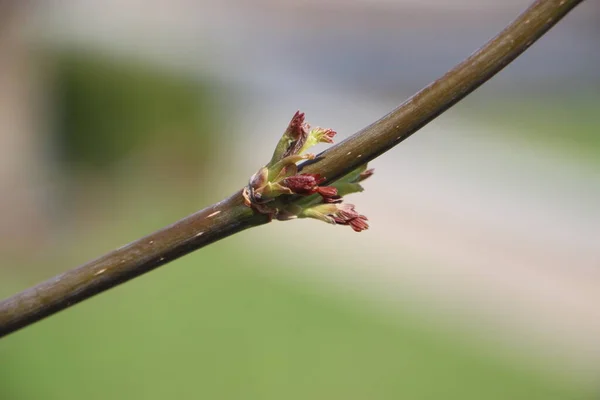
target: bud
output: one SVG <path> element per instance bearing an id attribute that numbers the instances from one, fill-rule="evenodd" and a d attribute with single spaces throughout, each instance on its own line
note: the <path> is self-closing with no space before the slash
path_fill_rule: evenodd
<path id="1" fill-rule="evenodd" d="M 305 114 L 298 111 L 293 117 L 278 144 L 269 163 L 252 176 L 248 185 L 242 192 L 244 204 L 257 212 L 279 220 L 287 220 L 297 218 L 315 218 L 331 224 L 347 225 L 357 232 L 368 229 L 367 218 L 355 211 L 353 204 L 342 204 L 344 195 L 362 191 L 363 187 L 359 183 L 373 174 L 373 170 L 368 170 L 365 164 L 332 183 L 331 186 L 318 186 L 327 180 L 319 174 L 297 173 L 301 167 L 297 164 L 301 161 L 314 159 L 315 155 L 303 153 L 309 148 L 318 143 L 332 143 L 336 132 L 331 129 L 316 128 L 309 131 L 310 127 L 305 121 Z"/>
<path id="2" fill-rule="evenodd" d="M 269 167 L 288 156 L 300 154 L 300 150 L 304 145 L 308 136 L 308 131 L 310 127 L 305 121 L 305 114 L 297 111 L 292 118 L 276 147 L 270 162 L 267 166 Z"/>
<path id="3" fill-rule="evenodd" d="M 317 190 L 318 184 L 324 181 L 324 180 L 320 175 L 316 174 L 300 174 L 283 179 L 283 185 L 291 189 L 294 193 L 304 195 L 314 194 Z"/>
<path id="4" fill-rule="evenodd" d="M 299 151 L 300 154 L 319 143 L 326 143 L 333 144 L 333 138 L 336 134 L 335 130 L 330 129 L 326 129 L 318 127 L 310 131 L 306 140 L 302 147 Z"/>
<path id="5" fill-rule="evenodd" d="M 374 174 L 374 169 L 366 169 L 360 173 L 358 178 L 358 182 L 362 181 L 368 178 Z M 367 165 L 365 163 L 364 167 L 365 169 Z"/>
<path id="6" fill-rule="evenodd" d="M 283 159 L 272 165 L 268 169 L 268 177 L 269 181 L 278 181 L 286 177 L 292 176 L 297 174 L 298 170 L 296 163 L 300 161 L 314 159 L 314 154 L 305 154 L 303 155 L 293 155 L 284 157 Z"/>
<path id="7" fill-rule="evenodd" d="M 362 215 L 359 215 L 359 216 L 349 221 L 348 220 L 348 225 L 356 232 L 360 232 L 369 228 L 369 226 L 366 221 L 368 221 L 366 217 Z"/>
<path id="8" fill-rule="evenodd" d="M 338 193 L 336 188 L 332 186 L 322 186 L 324 187 L 319 187 L 318 186 L 317 191 L 323 198 L 327 199 L 342 198 L 337 195 Z"/>
<path id="9" fill-rule="evenodd" d="M 356 212 L 353 204 L 338 204 L 326 203 L 303 209 L 299 216 L 318 219 L 322 221 L 330 223 L 350 226 L 354 231 L 359 232 L 368 229 L 367 217 Z"/>
<path id="10" fill-rule="evenodd" d="M 357 213 L 354 208 L 354 205 L 350 204 L 340 204 L 338 207 L 338 211 L 332 216 L 334 220 L 337 224 L 345 225 L 349 225 L 354 231 L 359 232 L 368 229 L 367 218 L 364 216 Z"/>
<path id="11" fill-rule="evenodd" d="M 333 138 L 337 133 L 337 132 L 331 129 L 326 129 L 318 127 L 312 130 L 309 135 L 312 137 L 314 137 L 317 143 L 326 143 L 333 144 Z"/>
<path id="12" fill-rule="evenodd" d="M 308 130 L 310 127 L 305 121 L 305 113 L 298 111 L 294 115 L 289 123 L 284 135 L 293 140 L 298 140 L 303 138 L 307 136 Z"/>
<path id="13" fill-rule="evenodd" d="M 268 181 L 268 176 L 269 172 L 267 168 L 263 167 L 256 173 L 251 177 L 250 182 L 250 186 L 256 189 L 265 186 Z"/>

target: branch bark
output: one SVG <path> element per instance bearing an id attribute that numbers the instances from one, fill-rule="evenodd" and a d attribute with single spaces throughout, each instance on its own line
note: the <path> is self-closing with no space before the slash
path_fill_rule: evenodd
<path id="1" fill-rule="evenodd" d="M 180 257 L 190 252 L 245 229 L 267 223 L 269 217 L 253 212 L 245 204 L 240 190 L 229 198 L 202 210 L 171 225 L 79 267 L 64 273 L 2 301 L 0 305 L 0 337 L 10 333 Z M 426 87 L 384 117 L 345 140 L 322 153 L 314 160 L 300 165 L 303 173 L 318 173 L 330 182 L 344 175 L 385 152 L 401 142 L 462 99 L 492 77 L 522 53 L 583 0 L 538 0 L 488 43 L 443 76 Z"/>

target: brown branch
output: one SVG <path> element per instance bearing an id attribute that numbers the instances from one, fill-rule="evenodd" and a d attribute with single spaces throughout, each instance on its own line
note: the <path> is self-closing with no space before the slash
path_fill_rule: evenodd
<path id="1" fill-rule="evenodd" d="M 39 320 L 211 243 L 250 227 L 257 226 L 268 222 L 268 217 L 254 212 L 245 205 L 240 191 L 224 201 L 211 206 L 152 234 L 70 271 L 64 273 L 1 302 L 0 307 L 0 337 Z M 416 94 L 393 111 L 376 122 L 319 155 L 316 159 L 302 165 L 303 172 L 321 174 L 331 182 L 380 155 L 405 139 L 466 96 L 505 67 L 583 0 L 539 0 L 534 3 L 504 30 L 471 56 L 440 78 Z"/>
<path id="2" fill-rule="evenodd" d="M 375 158 L 404 140 L 472 92 L 500 71 L 527 49 L 570 11 L 583 0 L 537 0 L 501 32 L 473 54 L 444 75 L 414 95 L 390 113 L 342 142 L 328 149 L 317 162 L 310 163 L 303 171 L 309 173 L 319 172 L 329 180 L 333 180 L 362 164 Z"/>

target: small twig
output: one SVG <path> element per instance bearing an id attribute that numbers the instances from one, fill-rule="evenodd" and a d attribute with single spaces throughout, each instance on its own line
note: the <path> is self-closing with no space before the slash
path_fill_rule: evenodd
<path id="1" fill-rule="evenodd" d="M 269 222 L 269 216 L 254 211 L 245 205 L 241 190 L 228 199 L 209 207 L 152 234 L 90 262 L 15 295 L 0 303 L 0 337 L 33 323 L 99 293 L 169 262 L 204 246 L 245 229 Z M 442 77 L 423 89 L 386 116 L 324 152 L 314 160 L 301 165 L 302 173 L 319 174 L 331 182 L 382 154 L 408 137 L 466 96 L 506 66 L 543 35 L 582 0 L 538 0 L 491 41 Z"/>

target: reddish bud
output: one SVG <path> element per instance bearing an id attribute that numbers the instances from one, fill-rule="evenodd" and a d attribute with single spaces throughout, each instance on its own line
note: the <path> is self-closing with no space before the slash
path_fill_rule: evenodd
<path id="1" fill-rule="evenodd" d="M 348 223 L 355 232 L 360 232 L 364 230 L 368 229 L 369 225 L 366 223 L 367 219 L 364 215 L 359 215 L 358 217 L 351 220 Z"/>
<path id="2" fill-rule="evenodd" d="M 337 189 L 334 187 L 328 186 L 324 186 L 322 187 L 317 187 L 316 191 L 324 198 L 326 199 L 331 198 L 333 198 L 337 196 Z"/>
<path id="3" fill-rule="evenodd" d="M 373 169 L 367 170 L 366 163 L 337 180 L 329 186 L 319 186 L 327 180 L 319 174 L 299 174 L 299 161 L 315 159 L 314 155 L 305 153 L 308 149 L 319 143 L 332 143 L 336 133 L 333 129 L 317 128 L 310 130 L 310 126 L 305 122 L 305 114 L 297 110 L 292 118 L 276 147 L 270 162 L 253 175 L 248 185 L 242 192 L 244 204 L 258 212 L 280 220 L 287 220 L 295 218 L 314 218 L 332 224 L 349 225 L 354 231 L 359 232 L 368 229 L 367 218 L 355 211 L 354 206 L 349 204 L 342 204 L 343 196 L 364 190 L 359 182 L 373 175 Z M 308 196 L 303 199 L 284 197 L 290 195 Z"/>
<path id="4" fill-rule="evenodd" d="M 337 132 L 331 129 L 317 128 L 310 132 L 311 135 L 313 135 L 317 143 L 328 143 L 332 144 L 333 143 L 333 139 Z"/>
<path id="5" fill-rule="evenodd" d="M 332 216 L 334 220 L 337 224 L 344 225 L 349 225 L 354 231 L 359 232 L 368 229 L 367 217 L 359 214 L 354 210 L 354 205 L 348 204 L 340 204 L 337 212 Z"/>
<path id="6" fill-rule="evenodd" d="M 250 186 L 254 189 L 258 189 L 264 186 L 268 181 L 268 169 L 264 167 L 263 167 L 256 173 L 251 177 L 250 182 Z"/>
<path id="7" fill-rule="evenodd" d="M 318 174 L 300 174 L 283 179 L 282 184 L 292 190 L 294 193 L 299 194 L 307 195 L 312 194 L 316 192 L 318 188 L 318 184 L 325 180 Z"/>
<path id="8" fill-rule="evenodd" d="M 364 180 L 368 178 L 374 174 L 374 169 L 368 169 L 360 173 L 358 180 L 359 182 Z"/>
<path id="9" fill-rule="evenodd" d="M 369 228 L 366 217 L 356 212 L 353 205 L 349 204 L 342 204 L 329 202 L 325 201 L 325 203 L 320 204 L 303 209 L 298 215 L 299 217 L 303 218 L 307 217 L 321 220 L 325 222 L 350 226 L 355 232 L 360 232 Z"/>
<path id="10" fill-rule="evenodd" d="M 297 111 L 294 115 L 290 122 L 286 131 L 286 135 L 295 140 L 297 140 L 303 136 L 307 135 L 307 131 L 308 126 L 305 122 L 305 114 L 299 111 Z"/>
<path id="11" fill-rule="evenodd" d="M 339 195 L 335 194 L 337 195 L 326 197 L 325 195 L 323 198 L 323 203 L 328 204 L 335 204 L 340 203 L 343 201 L 343 197 Z"/>
<path id="12" fill-rule="evenodd" d="M 283 157 L 299 154 L 300 150 L 304 145 L 308 137 L 308 130 L 310 127 L 305 121 L 305 114 L 297 111 L 290 122 L 285 132 L 284 137 L 288 137 L 291 141 L 288 148 L 286 150 L 283 155 Z"/>

